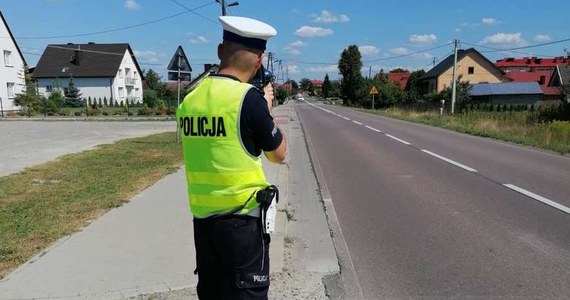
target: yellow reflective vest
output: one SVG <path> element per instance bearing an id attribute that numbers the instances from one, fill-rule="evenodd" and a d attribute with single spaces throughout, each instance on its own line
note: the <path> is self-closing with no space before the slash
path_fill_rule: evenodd
<path id="1" fill-rule="evenodd" d="M 190 208 L 194 218 L 204 218 L 219 214 L 235 213 L 240 214 L 247 214 L 258 207 L 255 197 L 256 192 L 270 185 L 265 178 L 260 157 L 249 155 L 242 142 L 240 132 L 240 115 L 242 104 L 246 94 L 253 86 L 230 78 L 213 76 L 203 80 L 198 87 L 186 96 L 177 111 L 177 119 L 181 137 L 186 171 Z"/>

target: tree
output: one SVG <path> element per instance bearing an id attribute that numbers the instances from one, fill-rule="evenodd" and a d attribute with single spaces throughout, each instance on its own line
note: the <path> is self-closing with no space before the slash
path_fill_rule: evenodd
<path id="1" fill-rule="evenodd" d="M 30 117 L 37 111 L 40 106 L 41 97 L 38 95 L 35 83 L 31 77 L 31 75 L 26 67 L 24 67 L 25 81 L 25 87 L 21 94 L 16 94 L 14 98 L 14 105 L 22 107 L 23 110 L 28 117 Z"/>
<path id="2" fill-rule="evenodd" d="M 83 105 L 83 100 L 81 99 L 81 95 L 80 90 L 76 87 L 75 86 L 73 78 L 74 77 L 70 77 L 68 87 L 64 89 L 64 92 L 65 98 L 62 106 L 67 107 L 82 107 Z"/>
<path id="3" fill-rule="evenodd" d="M 457 109 L 455 110 L 460 111 L 466 107 L 470 103 L 471 99 L 469 95 L 472 87 L 469 81 L 461 81 L 461 75 L 457 80 L 456 101 Z M 438 98 L 441 100 L 446 100 L 447 104 L 451 105 L 452 92 L 452 87 L 445 87 L 440 93 Z"/>
<path id="4" fill-rule="evenodd" d="M 410 71 L 400 68 L 395 68 L 397 69 L 390 70 L 389 73 L 403 73 L 408 72 Z"/>
<path id="5" fill-rule="evenodd" d="M 161 76 L 159 76 L 156 72 L 151 69 L 149 69 L 146 73 L 144 77 L 146 78 L 146 81 L 150 89 L 155 90 L 159 89 L 161 84 Z"/>
<path id="6" fill-rule="evenodd" d="M 156 108 L 159 104 L 159 99 L 156 91 L 152 90 L 143 90 L 143 102 L 147 107 L 152 108 Z"/>
<path id="7" fill-rule="evenodd" d="M 427 85 L 425 82 L 421 82 L 420 79 L 426 72 L 422 69 L 411 73 L 405 88 L 406 95 L 405 96 L 407 103 L 416 103 L 420 101 L 427 92 Z"/>
<path id="8" fill-rule="evenodd" d="M 302 78 L 300 81 L 300 88 L 305 91 L 310 91 L 312 86 L 312 83 L 310 79 L 306 78 Z"/>
<path id="9" fill-rule="evenodd" d="M 287 91 L 285 87 L 283 86 L 278 86 L 276 90 L 275 98 L 277 99 L 279 104 L 283 104 L 287 96 Z"/>
<path id="10" fill-rule="evenodd" d="M 360 52 L 357 45 L 350 45 L 349 47 L 343 50 L 338 64 L 338 68 L 343 78 L 341 84 L 341 92 L 344 105 L 352 105 L 359 104 L 361 99 L 366 95 L 362 95 L 363 78 L 361 72 L 362 64 Z"/>
<path id="11" fill-rule="evenodd" d="M 322 87 L 322 94 L 325 99 L 329 97 L 331 97 L 332 90 L 332 86 L 328 75 L 328 72 L 325 76 Z"/>
<path id="12" fill-rule="evenodd" d="M 289 80 L 285 83 L 290 84 L 291 84 L 292 91 L 293 93 L 297 93 L 299 87 L 298 83 L 294 80 Z"/>

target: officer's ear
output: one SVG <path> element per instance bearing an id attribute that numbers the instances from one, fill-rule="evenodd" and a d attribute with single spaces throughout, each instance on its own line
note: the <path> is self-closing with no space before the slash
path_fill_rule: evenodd
<path id="1" fill-rule="evenodd" d="M 223 44 L 221 43 L 219 43 L 217 49 L 217 54 L 219 59 L 222 60 L 223 50 Z"/>

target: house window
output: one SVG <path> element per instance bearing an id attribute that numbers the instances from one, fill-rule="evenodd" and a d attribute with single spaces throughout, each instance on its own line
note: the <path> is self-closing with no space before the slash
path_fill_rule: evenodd
<path id="1" fill-rule="evenodd" d="M 119 68 L 118 73 L 119 78 L 123 78 L 123 73 L 121 68 L 120 70 Z"/>
<path id="2" fill-rule="evenodd" d="M 468 67 L 468 74 L 472 75 L 473 73 L 474 75 L 474 67 Z"/>
<path id="3" fill-rule="evenodd" d="M 119 99 L 120 98 L 124 98 L 124 89 L 123 87 L 119 87 L 118 90 Z"/>
<path id="4" fill-rule="evenodd" d="M 8 98 L 14 98 L 14 89 L 15 83 L 11 82 L 8 82 L 7 85 L 7 90 Z"/>
<path id="5" fill-rule="evenodd" d="M 46 88 L 46 92 L 50 92 L 50 94 L 53 90 L 53 86 L 49 85 L 47 85 Z"/>
<path id="6" fill-rule="evenodd" d="M 5 50 L 4 51 L 4 60 L 5 66 L 12 66 L 11 55 L 11 51 Z"/>

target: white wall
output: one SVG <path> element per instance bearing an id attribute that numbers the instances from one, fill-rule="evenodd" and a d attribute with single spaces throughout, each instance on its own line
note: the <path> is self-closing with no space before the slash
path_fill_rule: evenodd
<path id="1" fill-rule="evenodd" d="M 8 97 L 8 93 L 7 82 L 14 83 L 14 94 L 22 93 L 25 87 L 24 62 L 17 49 L 15 44 L 11 38 L 1 38 L 0 49 L 0 96 L 2 103 L 2 107 L 4 111 L 15 110 L 21 109 L 18 107 L 13 105 L 13 97 Z M 9 33 L 3 22 L 0 19 L 0 37 L 10 37 Z M 11 64 L 6 65 L 4 59 L 4 50 L 10 51 Z"/>
<path id="2" fill-rule="evenodd" d="M 113 99 L 119 102 L 129 100 L 130 103 L 132 99 L 136 103 L 142 102 L 142 79 L 134 62 L 128 50 L 126 50 L 120 67 L 114 79 L 113 90 L 114 95 Z"/>
<path id="3" fill-rule="evenodd" d="M 74 85 L 80 90 L 81 98 L 87 99 L 90 97 L 93 99 L 106 98 L 109 103 L 112 96 L 111 91 L 111 82 L 112 78 L 80 78 L 74 77 Z M 49 96 L 50 92 L 47 91 L 47 87 L 50 86 L 54 89 L 58 87 L 63 88 L 67 87 L 69 84 L 69 78 L 63 78 L 55 79 L 51 78 L 38 79 L 38 88 L 40 95 Z"/>

